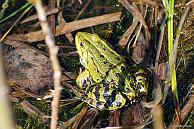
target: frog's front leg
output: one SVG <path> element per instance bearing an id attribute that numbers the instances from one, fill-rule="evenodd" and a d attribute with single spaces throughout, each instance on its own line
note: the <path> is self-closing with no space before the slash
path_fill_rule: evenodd
<path id="1" fill-rule="evenodd" d="M 79 87 L 80 88 L 84 90 L 85 89 L 89 86 L 93 84 L 94 84 L 94 82 L 91 76 L 90 75 L 88 70 L 83 71 L 81 74 L 80 73 L 76 80 L 76 82 Z"/>

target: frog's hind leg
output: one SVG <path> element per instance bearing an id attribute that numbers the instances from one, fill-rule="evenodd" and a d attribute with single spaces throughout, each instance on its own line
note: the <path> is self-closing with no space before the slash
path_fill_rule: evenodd
<path id="1" fill-rule="evenodd" d="M 97 108 L 101 110 L 115 110 L 124 106 L 126 102 L 126 100 L 123 96 L 119 91 L 119 90 L 115 88 L 116 87 L 112 85 L 114 84 L 109 83 L 109 85 L 105 85 L 104 83 L 98 83 L 100 84 L 96 84 L 92 86 L 91 86 L 86 90 L 84 99 L 83 101 L 87 103 L 91 106 Z"/>

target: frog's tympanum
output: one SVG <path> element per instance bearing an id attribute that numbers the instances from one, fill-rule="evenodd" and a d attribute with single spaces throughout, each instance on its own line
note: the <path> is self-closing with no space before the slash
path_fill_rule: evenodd
<path id="1" fill-rule="evenodd" d="M 81 64 L 85 67 L 85 71 L 84 71 L 77 77 L 76 81 L 79 87 L 85 91 L 82 100 L 84 101 L 93 107 L 95 107 L 101 110 L 115 110 L 124 106 L 127 100 L 132 101 L 139 96 L 143 94 L 147 95 L 148 91 L 148 81 L 146 77 L 145 71 L 142 69 L 137 67 L 129 66 L 121 55 L 120 55 L 115 51 L 113 49 L 109 43 L 102 39 L 97 35 L 84 32 L 78 32 L 75 39 L 76 45 L 80 59 Z"/>

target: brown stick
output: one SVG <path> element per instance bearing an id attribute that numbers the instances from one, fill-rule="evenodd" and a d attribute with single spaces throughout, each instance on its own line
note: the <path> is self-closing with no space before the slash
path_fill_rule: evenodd
<path id="1" fill-rule="evenodd" d="M 84 20 L 79 20 L 67 23 L 63 25 L 58 25 L 56 28 L 56 32 L 55 36 L 58 36 L 67 33 L 84 28 L 93 26 L 110 22 L 112 22 L 120 20 L 121 14 L 121 12 L 117 12 L 119 13 L 105 14 L 107 15 L 98 16 L 90 18 L 82 19 Z M 39 31 L 32 32 L 27 34 L 18 34 L 7 36 L 6 39 L 11 40 L 21 41 L 26 42 L 32 43 L 33 42 L 41 41 L 45 39 L 45 37 L 42 31 L 43 30 L 39 30 Z"/>
<path id="2" fill-rule="evenodd" d="M 194 106 L 194 94 L 192 95 L 191 96 L 189 100 L 182 110 L 181 111 L 181 119 L 184 120 L 189 113 L 190 113 Z M 181 126 L 181 124 L 180 126 L 177 122 L 177 119 L 172 123 L 171 124 L 168 128 L 169 129 L 175 129 Z"/>

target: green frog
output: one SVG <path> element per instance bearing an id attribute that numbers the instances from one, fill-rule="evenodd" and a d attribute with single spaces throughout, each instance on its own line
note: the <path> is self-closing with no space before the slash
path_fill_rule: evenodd
<path id="1" fill-rule="evenodd" d="M 115 110 L 121 108 L 125 105 L 127 98 L 129 101 L 133 101 L 136 98 L 142 94 L 148 94 L 148 83 L 145 72 L 143 69 L 136 67 L 135 68 L 128 65 L 122 56 L 117 53 L 111 46 L 111 45 L 104 40 L 99 37 L 98 35 L 85 32 L 77 32 L 75 39 L 76 46 L 79 55 L 81 64 L 85 67 L 85 70 L 77 77 L 76 81 L 79 87 L 85 91 L 82 100 L 83 100 L 93 107 L 97 108 L 101 110 Z"/>

